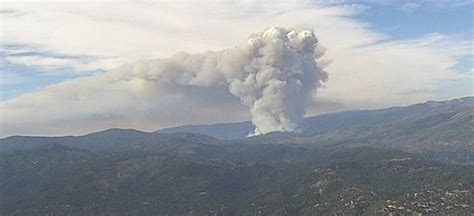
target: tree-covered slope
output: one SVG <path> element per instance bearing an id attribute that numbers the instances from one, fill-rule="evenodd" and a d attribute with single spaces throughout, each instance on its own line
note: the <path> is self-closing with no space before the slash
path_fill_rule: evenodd
<path id="1" fill-rule="evenodd" d="M 287 146 L 294 154 L 268 156 L 268 152 L 279 152 L 280 145 L 260 145 L 267 148 L 257 148 L 253 145 L 243 145 L 238 148 L 244 153 L 237 153 L 229 144 L 206 149 L 212 145 L 202 147 L 202 151 L 209 151 L 205 158 L 163 150 L 143 151 L 139 150 L 115 153 L 96 153 L 54 144 L 34 149 L 0 154 L 0 209 L 3 215 L 59 214 L 82 215 L 132 215 L 136 214 L 155 215 L 206 215 L 210 214 L 227 215 L 281 215 L 348 214 L 362 213 L 369 215 L 387 211 L 424 212 L 426 204 L 432 213 L 444 214 L 451 213 L 467 213 L 473 211 L 473 190 L 474 168 L 470 166 L 450 165 L 427 161 L 406 153 L 367 147 L 345 148 L 311 148 L 299 146 Z M 388 200 L 397 201 L 397 205 L 406 209 L 390 209 Z M 437 197 L 426 197 L 430 191 L 435 191 Z M 407 201 L 415 193 L 424 195 Z M 456 194 L 456 199 L 451 198 L 451 193 Z"/>

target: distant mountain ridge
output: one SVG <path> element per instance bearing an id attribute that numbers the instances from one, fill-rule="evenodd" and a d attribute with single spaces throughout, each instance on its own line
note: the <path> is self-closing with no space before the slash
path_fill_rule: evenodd
<path id="1" fill-rule="evenodd" d="M 320 115 L 304 119 L 303 133 L 285 133 L 277 132 L 250 138 L 245 137 L 253 129 L 250 122 L 231 123 L 208 125 L 193 125 L 164 129 L 154 132 L 145 132 L 132 129 L 110 129 L 81 136 L 45 137 L 11 136 L 0 140 L 0 152 L 25 149 L 56 143 L 68 146 L 94 151 L 126 151 L 132 149 L 152 149 L 159 145 L 163 148 L 170 147 L 170 151 L 193 152 L 188 146 L 197 147 L 203 143 L 216 145 L 231 142 L 236 143 L 259 144 L 266 143 L 324 145 L 337 145 L 368 146 L 387 148 L 410 152 L 419 152 L 448 153 L 462 160 L 474 161 L 474 97 L 468 97 L 449 101 L 435 102 L 431 101 L 404 107 L 395 107 L 377 110 L 350 111 Z"/>
<path id="2" fill-rule="evenodd" d="M 94 151 L 124 151 L 139 147 L 139 144 L 152 142 L 157 143 L 167 143 L 172 142 L 176 143 L 211 142 L 216 143 L 216 139 L 205 135 L 186 133 L 165 134 L 163 133 L 151 133 L 130 129 L 119 129 L 115 128 L 80 136 L 48 137 L 39 137 L 17 136 L 8 137 L 0 140 L 0 152 L 5 151 L 20 150 L 29 149 L 42 146 L 47 146 L 55 143 L 77 148 Z"/>
<path id="3" fill-rule="evenodd" d="M 474 97 L 466 97 L 447 101 L 429 101 L 425 103 L 421 103 L 403 107 L 393 107 L 384 109 L 372 110 L 358 110 L 324 114 L 306 118 L 303 123 L 302 127 L 303 135 L 313 135 L 335 130 L 350 127 L 354 125 L 392 121 L 414 115 L 429 112 L 436 110 L 440 111 L 457 107 L 474 107 Z M 253 131 L 254 127 L 250 121 L 245 122 L 212 124 L 204 125 L 188 125 L 162 129 L 156 132 L 169 133 L 183 132 L 203 134 L 221 139 L 243 139 Z"/>
<path id="4" fill-rule="evenodd" d="M 460 152 L 469 153 L 474 155 L 474 106 L 462 106 L 436 109 L 406 116 L 398 119 L 368 122 L 356 124 L 350 126 L 332 130 L 322 133 L 317 133 L 289 134 L 281 133 L 269 134 L 252 138 L 254 143 L 285 143 L 323 145 L 337 145 L 370 146 L 395 149 L 410 152 L 425 152 L 429 151 L 440 152 Z"/>

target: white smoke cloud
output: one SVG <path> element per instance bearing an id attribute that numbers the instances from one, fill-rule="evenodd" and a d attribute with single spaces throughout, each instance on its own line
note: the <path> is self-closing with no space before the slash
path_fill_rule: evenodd
<path id="1" fill-rule="evenodd" d="M 88 56 L 92 62 L 83 63 L 59 64 L 43 55 L 35 59 L 18 57 L 13 59 L 18 64 L 42 68 L 73 67 L 77 73 L 98 69 L 106 71 L 123 63 L 146 58 L 165 58 L 183 49 L 192 53 L 203 53 L 208 49 L 219 50 L 239 44 L 249 35 L 272 25 L 289 26 L 308 25 L 317 30 L 317 37 L 328 48 L 322 58 L 335 60 L 327 69 L 330 73 L 330 80 L 325 88 L 318 88 L 316 97 L 306 106 L 306 115 L 352 109 L 371 109 L 412 104 L 429 100 L 443 100 L 458 97 L 472 95 L 472 78 L 467 78 L 454 69 L 460 56 L 472 55 L 472 40 L 468 35 L 430 34 L 398 39 L 359 19 L 359 14 L 371 11 L 358 4 L 344 4 L 322 5 L 316 2 L 303 0 L 289 1 L 215 1 L 160 1 L 156 2 L 134 1 L 102 3 L 92 2 L 60 3 L 60 1 L 35 3 L 27 2 L 5 2 L 2 15 L 2 44 L 22 45 L 11 50 L 18 53 L 29 52 L 52 54 L 60 56 Z M 27 71 L 14 71 L 2 70 L 0 74 L 0 100 L 2 94 L 16 96 L 0 102 L 0 137 L 15 135 L 78 135 L 113 127 L 132 128 L 149 131 L 178 125 L 241 121 L 251 119 L 249 108 L 240 103 L 240 99 L 229 93 L 228 82 L 214 83 L 207 87 L 186 86 L 164 82 L 158 85 L 155 81 L 127 75 L 129 80 L 113 75 L 111 71 L 86 77 L 68 80 L 45 86 L 44 80 L 56 77 L 50 70 L 40 70 L 32 75 Z M 70 71 L 58 71 L 59 76 Z M 318 65 L 322 64 L 322 59 L 317 59 Z"/>
<path id="2" fill-rule="evenodd" d="M 106 75 L 122 80 L 142 79 L 148 81 L 152 81 L 158 85 L 165 83 L 175 85 L 204 87 L 225 86 L 231 94 L 239 98 L 242 103 L 250 108 L 251 118 L 255 128 L 253 135 L 259 135 L 274 131 L 296 131 L 303 118 L 306 101 L 310 99 L 310 92 L 328 78 L 326 73 L 316 60 L 324 54 L 323 49 L 318 45 L 318 41 L 312 29 L 271 27 L 263 32 L 253 34 L 247 41 L 237 47 L 215 52 L 211 51 L 197 54 L 179 53 L 167 59 L 144 60 L 128 64 L 110 72 Z"/>

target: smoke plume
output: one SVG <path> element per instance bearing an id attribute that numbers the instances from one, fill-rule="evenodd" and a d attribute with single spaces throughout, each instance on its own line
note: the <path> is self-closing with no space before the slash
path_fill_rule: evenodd
<path id="1" fill-rule="evenodd" d="M 164 83 L 176 85 L 205 87 L 216 86 L 225 86 L 231 94 L 239 98 L 241 103 L 249 107 L 255 130 L 251 135 L 259 135 L 274 131 L 297 131 L 299 125 L 303 119 L 305 105 L 310 96 L 310 92 L 327 79 L 327 74 L 316 60 L 324 54 L 312 29 L 272 27 L 264 31 L 251 35 L 247 41 L 236 47 L 219 51 L 209 51 L 197 54 L 179 53 L 167 59 L 160 59 L 144 60 L 125 65 L 113 71 L 108 75 L 121 79 L 129 80 L 138 78 L 159 83 Z"/>

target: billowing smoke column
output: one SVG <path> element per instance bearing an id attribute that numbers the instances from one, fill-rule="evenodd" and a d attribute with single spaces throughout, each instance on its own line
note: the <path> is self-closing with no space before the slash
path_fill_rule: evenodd
<path id="1" fill-rule="evenodd" d="M 250 36 L 247 41 L 236 47 L 216 52 L 210 51 L 198 54 L 179 53 L 168 59 L 157 59 L 141 61 L 123 66 L 116 71 L 127 79 L 138 77 L 144 79 L 164 83 L 188 86 L 198 86 L 205 87 L 226 85 L 230 93 L 241 99 L 241 103 L 249 107 L 255 130 L 252 135 L 259 135 L 274 131 L 297 131 L 299 125 L 303 119 L 305 105 L 310 96 L 310 92 L 327 79 L 327 75 L 317 61 L 324 53 L 318 45 L 318 41 L 313 31 L 309 29 L 295 28 L 289 29 L 277 27 L 272 27 L 262 32 L 256 33 Z"/>

